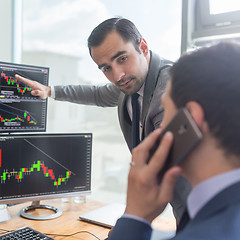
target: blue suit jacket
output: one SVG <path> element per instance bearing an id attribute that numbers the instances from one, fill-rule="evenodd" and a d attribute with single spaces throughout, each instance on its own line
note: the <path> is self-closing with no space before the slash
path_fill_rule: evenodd
<path id="1" fill-rule="evenodd" d="M 202 208 L 198 213 L 193 220 L 190 221 L 186 227 L 173 238 L 173 240 L 240 240 L 240 181 L 222 191 L 217 195 Z M 151 228 L 146 224 L 134 220 L 132 219 L 122 218 L 119 219 L 110 236 L 109 240 L 149 240 L 151 236 Z"/>

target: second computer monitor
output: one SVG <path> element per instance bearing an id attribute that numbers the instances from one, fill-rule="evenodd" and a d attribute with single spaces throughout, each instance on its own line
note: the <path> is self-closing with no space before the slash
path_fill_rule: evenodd
<path id="1" fill-rule="evenodd" d="M 41 132 L 46 131 L 47 102 L 47 99 L 43 100 L 38 97 L 31 95 L 32 89 L 22 83 L 15 78 L 15 74 L 21 75 L 26 78 L 34 80 L 44 85 L 48 85 L 49 75 L 49 68 L 45 67 L 8 63 L 4 62 L 0 62 L 0 131 L 5 133 L 12 132 Z"/>

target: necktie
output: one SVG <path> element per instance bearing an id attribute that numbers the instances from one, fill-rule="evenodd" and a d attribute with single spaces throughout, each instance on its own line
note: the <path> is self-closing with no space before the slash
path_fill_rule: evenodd
<path id="1" fill-rule="evenodd" d="M 138 145 L 140 141 L 139 134 L 139 121 L 140 113 L 138 101 L 139 94 L 137 93 L 133 93 L 135 94 L 131 95 L 132 111 L 132 149 Z"/>
<path id="2" fill-rule="evenodd" d="M 190 220 L 190 218 L 187 210 L 185 210 L 182 217 L 181 218 L 179 223 L 177 227 L 177 232 L 178 232 L 184 229 L 184 228 Z"/>

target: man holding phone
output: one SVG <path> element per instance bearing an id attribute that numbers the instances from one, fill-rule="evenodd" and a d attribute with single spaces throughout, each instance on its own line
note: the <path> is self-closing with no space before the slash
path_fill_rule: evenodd
<path id="1" fill-rule="evenodd" d="M 174 140 L 175 133 L 169 129 L 164 135 L 159 146 L 147 164 L 150 153 L 161 133 L 160 129 L 156 130 L 137 147 L 133 150 L 131 166 L 128 179 L 127 207 L 124 214 L 117 222 L 110 235 L 109 240 L 150 240 L 152 230 L 151 225 L 152 220 L 161 213 L 172 198 L 174 186 L 179 175 L 183 175 L 192 184 L 192 190 L 187 200 L 187 206 L 184 216 L 180 222 L 181 228 L 173 239 L 180 240 L 205 239 L 232 240 L 239 239 L 240 233 L 239 223 L 240 217 L 240 133 L 240 70 L 239 66 L 240 58 L 240 44 L 232 42 L 222 42 L 210 47 L 205 47 L 182 56 L 173 66 L 170 71 L 170 78 L 166 92 L 162 98 L 162 104 L 165 110 L 162 126 L 164 129 L 182 108 L 186 109 L 202 134 L 202 139 L 185 157 L 180 164 L 172 167 L 165 172 L 161 185 L 158 184 L 158 176 L 164 166 Z"/>

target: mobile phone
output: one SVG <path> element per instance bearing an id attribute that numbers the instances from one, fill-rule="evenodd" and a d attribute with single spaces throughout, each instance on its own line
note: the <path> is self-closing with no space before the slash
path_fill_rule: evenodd
<path id="1" fill-rule="evenodd" d="M 158 147 L 164 134 L 168 131 L 172 132 L 174 136 L 173 144 L 172 145 L 169 154 L 165 163 L 160 173 L 159 172 L 158 180 L 161 182 L 163 176 L 166 171 L 171 167 L 180 164 L 195 147 L 199 144 L 202 139 L 202 134 L 195 122 L 186 108 L 182 108 L 178 110 L 178 111 L 168 124 L 163 130 L 151 151 L 148 160 L 149 161 Z"/>

